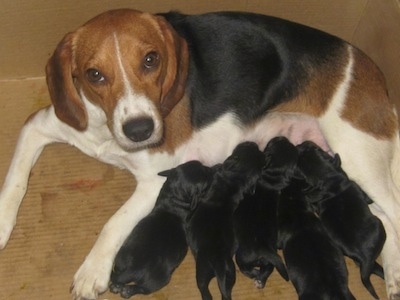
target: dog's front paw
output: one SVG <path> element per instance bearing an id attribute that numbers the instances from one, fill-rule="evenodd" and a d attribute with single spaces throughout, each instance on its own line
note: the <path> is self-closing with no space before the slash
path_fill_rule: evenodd
<path id="1" fill-rule="evenodd" d="M 9 240 L 9 239 L 14 227 L 15 221 L 11 220 L 5 216 L 3 218 L 1 212 L 0 215 L 0 250 L 5 248 Z"/>
<path id="2" fill-rule="evenodd" d="M 399 257 L 400 249 L 400 245 L 399 241 L 395 235 L 389 230 L 387 230 L 387 237 L 386 242 L 382 251 L 381 255 L 384 271 L 384 277 L 386 285 L 387 298 L 391 300 L 400 300 L 400 262 Z"/>
<path id="3" fill-rule="evenodd" d="M 388 283 L 387 286 L 388 299 L 391 300 L 400 300 L 400 288 L 398 284 L 393 285 Z"/>
<path id="4" fill-rule="evenodd" d="M 95 259 L 96 263 L 92 263 L 88 257 L 79 269 L 75 275 L 74 278 L 73 284 L 71 288 L 72 298 L 75 300 L 90 300 L 97 299 L 98 295 L 106 291 L 108 288 L 109 279 L 111 271 L 112 264 L 107 262 L 106 258 Z"/>
<path id="5" fill-rule="evenodd" d="M 385 276 L 386 286 L 388 297 L 389 300 L 400 300 L 400 270 L 396 271 L 392 268 L 387 268 L 385 271 Z"/>

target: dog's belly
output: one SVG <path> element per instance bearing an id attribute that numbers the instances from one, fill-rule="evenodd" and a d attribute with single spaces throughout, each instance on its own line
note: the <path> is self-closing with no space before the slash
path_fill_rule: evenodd
<path id="1" fill-rule="evenodd" d="M 230 113 L 225 114 L 214 123 L 205 128 L 195 132 L 192 138 L 180 150 L 184 152 L 181 163 L 191 160 L 199 160 L 204 164 L 210 166 L 222 162 L 233 150 L 236 145 L 244 141 L 252 141 L 257 143 L 262 151 L 270 139 L 276 136 L 286 136 L 293 144 L 297 145 L 306 140 L 311 140 L 317 144 L 326 151 L 331 151 L 324 137 L 316 119 L 306 115 L 297 113 L 278 113 L 274 112 L 268 114 L 251 125 L 247 126 L 241 125 L 235 116 Z"/>
<path id="2" fill-rule="evenodd" d="M 268 114 L 251 128 L 248 128 L 245 138 L 256 142 L 262 150 L 263 150 L 270 139 L 276 136 L 286 136 L 295 146 L 307 140 L 313 141 L 323 149 L 328 152 L 332 151 L 324 137 L 317 120 L 310 116 L 299 113 L 280 113 L 274 112 Z"/>

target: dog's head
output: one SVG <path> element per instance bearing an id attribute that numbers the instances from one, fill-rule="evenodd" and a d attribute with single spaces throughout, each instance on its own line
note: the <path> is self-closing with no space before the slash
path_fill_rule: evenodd
<path id="1" fill-rule="evenodd" d="M 205 194 L 209 187 L 212 181 L 214 173 L 214 168 L 207 167 L 203 165 L 198 161 L 189 161 L 174 168 L 160 172 L 158 175 L 168 177 L 161 190 L 157 201 L 157 205 L 162 205 L 180 207 L 186 209 L 193 210 L 196 206 L 199 198 Z"/>
<path id="2" fill-rule="evenodd" d="M 244 191 L 252 187 L 255 187 L 255 185 L 261 175 L 261 171 L 265 164 L 265 157 L 256 144 L 252 142 L 243 142 L 235 147 L 232 153 L 223 163 L 218 169 L 218 173 L 228 181 L 230 181 L 234 184 L 241 185 Z"/>
<path id="3" fill-rule="evenodd" d="M 280 136 L 274 138 L 270 140 L 266 147 L 264 151 L 266 158 L 266 166 L 263 171 L 263 175 L 262 176 L 264 184 L 272 188 L 281 189 L 289 184 L 290 180 L 294 173 L 296 167 L 298 156 L 298 152 L 295 146 L 285 137 Z"/>
<path id="4" fill-rule="evenodd" d="M 66 35 L 58 45 L 54 53 L 50 58 L 46 67 L 47 81 L 51 99 L 58 118 L 79 131 L 85 130 L 90 122 L 89 113 L 85 104 L 85 99 L 102 110 L 95 116 L 104 121 L 120 146 L 127 150 L 132 150 L 156 144 L 161 140 L 163 133 L 163 119 L 183 96 L 187 77 L 188 59 L 187 43 L 174 30 L 166 20 L 162 17 L 127 9 L 106 12 L 94 18 L 75 31 Z"/>
<path id="5" fill-rule="evenodd" d="M 321 188 L 330 180 L 334 177 L 336 177 L 348 179 L 341 167 L 341 161 L 338 153 L 333 156 L 324 151 L 314 143 L 310 141 L 307 141 L 297 146 L 299 152 L 298 165 L 297 163 L 298 170 L 306 179 L 312 186 Z"/>

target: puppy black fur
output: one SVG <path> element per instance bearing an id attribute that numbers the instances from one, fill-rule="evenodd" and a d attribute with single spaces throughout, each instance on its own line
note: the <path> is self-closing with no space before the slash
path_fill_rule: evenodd
<path id="1" fill-rule="evenodd" d="M 235 257 L 238 266 L 242 273 L 249 277 L 254 279 L 255 286 L 258 288 L 263 288 L 268 278 L 275 267 L 284 279 L 288 281 L 288 275 L 284 264 L 277 252 L 277 207 L 281 189 L 288 184 L 294 168 L 297 162 L 298 153 L 296 147 L 283 137 L 276 137 L 270 141 L 264 151 L 267 161 L 262 173 L 262 179 L 259 180 L 254 194 L 247 193 L 244 198 L 240 203 L 234 214 L 234 226 L 238 247 Z"/>
<path id="2" fill-rule="evenodd" d="M 297 163 L 298 153 L 297 148 L 285 137 L 279 136 L 271 139 L 264 150 L 264 153 L 266 157 L 266 166 L 263 171 L 261 181 L 263 186 L 272 190 L 281 190 L 288 185 L 295 171 Z"/>
<path id="3" fill-rule="evenodd" d="M 170 280 L 172 273 L 185 257 L 188 248 L 184 226 L 185 219 L 190 211 L 191 201 L 197 195 L 201 194 L 203 189 L 209 185 L 207 181 L 210 177 L 211 170 L 203 166 L 198 161 L 191 161 L 168 171 L 161 172 L 160 175 L 168 177 L 161 190 L 155 206 L 151 213 L 139 222 L 133 230 L 116 256 L 112 273 L 110 289 L 112 293 L 119 293 L 123 298 L 128 298 L 136 294 L 149 294 L 165 286 Z"/>
<path id="4" fill-rule="evenodd" d="M 303 191 L 309 187 L 304 180 L 293 178 L 289 186 L 282 190 L 280 199 L 278 205 L 278 245 L 283 249 L 283 253 L 289 276 L 298 294 L 300 300 L 338 299 L 342 300 L 351 299 L 355 299 L 348 287 L 348 275 L 346 266 L 342 252 L 339 248 L 331 239 L 319 219 L 315 214 L 310 204 L 306 199 Z"/>
<path id="5" fill-rule="evenodd" d="M 248 141 L 237 146 L 230 157 L 225 160 L 223 164 L 215 168 L 211 183 L 207 192 L 204 196 L 197 198 L 197 205 L 188 220 L 187 229 L 187 239 L 196 261 L 196 274 L 197 284 L 203 300 L 212 299 L 208 286 L 212 278 L 216 276 L 222 299 L 231 299 L 231 292 L 236 279 L 235 268 L 232 257 L 235 249 L 235 242 L 233 228 L 233 213 L 242 197 L 244 192 L 252 190 L 255 186 L 265 162 L 265 157 L 255 144 Z"/>
<path id="6" fill-rule="evenodd" d="M 336 242 L 343 252 L 346 255 L 353 259 L 360 267 L 361 278 L 364 285 L 374 298 L 379 298 L 371 283 L 370 278 L 371 272 L 383 278 L 383 269 L 376 261 L 383 247 L 386 237 L 385 231 L 382 222 L 375 216 L 371 212 L 368 206 L 372 201 L 368 196 L 355 182 L 350 180 L 342 169 L 339 155 L 331 156 L 322 150 L 312 142 L 305 142 L 298 146 L 300 154 L 298 164 L 299 170 L 305 177 L 308 183 L 314 187 L 307 197 L 316 207 L 321 220 L 332 239 Z"/>
<path id="7" fill-rule="evenodd" d="M 235 255 L 236 262 L 241 272 L 250 278 L 254 279 L 254 283 L 257 288 L 264 288 L 267 280 L 275 267 L 282 277 L 286 280 L 288 280 L 287 272 L 284 264 L 277 252 L 277 219 L 276 214 L 279 197 L 279 192 L 265 188 L 259 184 L 254 195 L 248 194 L 239 205 L 234 214 L 234 225 L 235 233 L 238 245 Z"/>

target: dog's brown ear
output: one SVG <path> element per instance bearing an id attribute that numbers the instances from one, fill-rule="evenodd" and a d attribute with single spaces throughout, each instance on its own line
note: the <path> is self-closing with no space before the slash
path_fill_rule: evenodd
<path id="1" fill-rule="evenodd" d="M 48 61 L 46 68 L 46 78 L 51 100 L 55 109 L 56 116 L 62 121 L 74 128 L 80 131 L 86 130 L 87 124 L 87 114 L 83 103 L 74 84 L 73 73 L 75 66 L 73 59 L 73 33 L 68 33 L 58 45 L 53 54 Z"/>
<path id="2" fill-rule="evenodd" d="M 185 40 L 177 34 L 177 33 L 167 21 L 162 16 L 157 16 L 157 19 L 164 36 L 165 40 L 164 42 L 167 50 L 167 63 L 165 75 L 162 85 L 161 100 L 161 113 L 165 116 L 168 114 L 184 95 L 188 70 L 189 60 L 188 46 Z"/>

